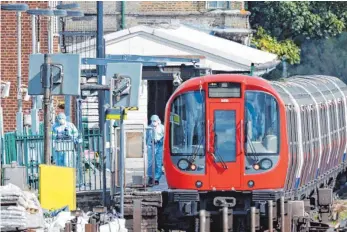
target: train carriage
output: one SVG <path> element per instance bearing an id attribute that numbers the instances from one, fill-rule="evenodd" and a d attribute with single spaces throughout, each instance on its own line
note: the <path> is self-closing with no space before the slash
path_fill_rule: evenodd
<path id="1" fill-rule="evenodd" d="M 221 74 L 190 79 L 178 87 L 167 103 L 165 119 L 164 165 L 167 182 L 170 190 L 166 192 L 168 201 L 166 206 L 178 207 L 181 218 L 195 217 L 200 209 L 205 209 L 211 212 L 218 212 L 223 204 L 233 209 L 234 214 L 241 217 L 247 214 L 251 205 L 258 205 L 268 200 L 277 201 L 282 195 L 287 199 L 316 199 L 320 189 L 333 188 L 336 180 L 345 176 L 346 141 L 347 135 L 346 100 L 347 86 L 338 78 L 327 76 L 297 76 L 278 81 L 270 82 L 261 78 L 235 74 Z M 163 212 L 169 217 L 172 211 L 167 210 Z M 314 204 L 318 201 L 308 201 Z M 316 208 L 320 205 L 310 205 Z"/>

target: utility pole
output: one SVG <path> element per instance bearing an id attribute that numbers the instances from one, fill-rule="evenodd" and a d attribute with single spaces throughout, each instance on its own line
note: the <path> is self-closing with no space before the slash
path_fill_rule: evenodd
<path id="1" fill-rule="evenodd" d="M 22 102 L 22 82 L 21 61 L 22 57 L 21 56 L 21 40 L 22 34 L 21 25 L 21 12 L 17 11 L 17 59 L 18 68 L 17 71 L 17 102 L 18 106 L 17 119 L 17 132 L 21 134 L 22 132 L 23 134 L 23 121 Z"/>
<path id="2" fill-rule="evenodd" d="M 50 165 L 51 161 L 51 122 L 51 107 L 51 74 L 51 58 L 50 54 L 44 54 L 44 61 L 42 73 L 41 72 L 43 82 L 44 96 L 43 100 L 44 102 L 44 163 L 48 165 Z"/>
<path id="3" fill-rule="evenodd" d="M 104 108 L 105 104 L 105 91 L 98 91 L 98 98 L 99 120 L 99 125 L 101 137 L 101 142 L 100 147 L 102 151 L 101 157 L 103 173 L 103 192 L 102 196 L 103 200 L 103 204 L 105 207 L 107 203 L 106 200 L 106 144 L 106 137 L 105 110 Z M 98 58 L 105 58 L 104 50 L 104 46 L 105 46 L 103 38 L 104 31 L 103 28 L 103 1 L 97 1 L 97 49 L 96 53 Z M 104 66 L 99 65 L 97 66 L 98 82 L 100 85 L 104 84 Z"/>
<path id="4" fill-rule="evenodd" d="M 31 117 L 32 121 L 32 125 L 31 130 L 32 128 L 32 133 L 35 135 L 39 134 L 39 121 L 37 105 L 37 96 L 33 96 L 32 101 Z M 36 35 L 36 15 L 32 15 L 32 54 L 34 54 L 38 52 L 37 40 Z"/>

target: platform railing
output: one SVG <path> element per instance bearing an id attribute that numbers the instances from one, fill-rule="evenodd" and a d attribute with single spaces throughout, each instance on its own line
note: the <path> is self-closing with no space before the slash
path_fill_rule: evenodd
<path id="1" fill-rule="evenodd" d="M 76 191 L 98 190 L 102 189 L 102 181 L 101 166 L 99 156 L 99 145 L 102 138 L 98 132 L 93 133 L 85 133 L 79 137 L 80 139 L 61 139 L 53 138 L 52 145 L 52 155 L 51 160 L 53 165 L 72 167 L 76 169 Z M 15 161 L 20 166 L 26 166 L 26 173 L 27 183 L 31 189 L 39 189 L 39 165 L 43 163 L 44 158 L 43 134 L 41 133 L 38 135 L 26 134 L 18 135 L 14 132 L 10 132 L 5 134 L 3 141 L 4 143 L 2 154 L 2 164 L 10 164 Z"/>

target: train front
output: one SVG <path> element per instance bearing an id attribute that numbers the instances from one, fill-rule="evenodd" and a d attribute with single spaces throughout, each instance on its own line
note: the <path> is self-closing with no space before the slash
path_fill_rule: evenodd
<path id="1" fill-rule="evenodd" d="M 182 84 L 169 99 L 166 107 L 165 122 L 164 167 L 168 185 L 170 189 L 220 191 L 247 190 L 282 189 L 286 178 L 288 155 L 285 115 L 285 108 L 279 96 L 269 83 L 261 78 L 232 74 L 222 74 L 190 79 Z"/>

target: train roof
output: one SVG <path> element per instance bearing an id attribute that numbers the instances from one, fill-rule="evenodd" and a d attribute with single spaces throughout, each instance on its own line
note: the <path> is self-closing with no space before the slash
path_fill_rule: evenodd
<path id="1" fill-rule="evenodd" d="M 300 105 L 314 104 L 314 102 L 320 103 L 328 101 L 328 102 L 338 98 L 342 98 L 347 95 L 347 87 L 345 83 L 336 77 L 320 75 L 309 75 L 301 76 L 297 75 L 289 78 L 283 79 L 280 81 L 274 81 L 270 83 L 276 90 L 280 95 L 286 104 L 292 104 L 294 98 L 300 103 Z"/>
<path id="2" fill-rule="evenodd" d="M 327 102 L 347 96 L 347 85 L 337 77 L 321 75 L 300 75 L 284 78 L 278 81 L 269 81 L 259 77 L 237 74 L 217 74 L 215 75 L 211 75 L 193 78 L 188 80 L 178 87 L 175 93 L 178 94 L 183 91 L 197 89 L 205 83 L 214 82 L 223 82 L 223 81 L 244 83 L 247 89 L 254 89 L 261 90 L 273 93 L 282 99 L 286 105 L 292 105 L 295 98 L 300 105 L 306 105 L 324 102 Z"/>

